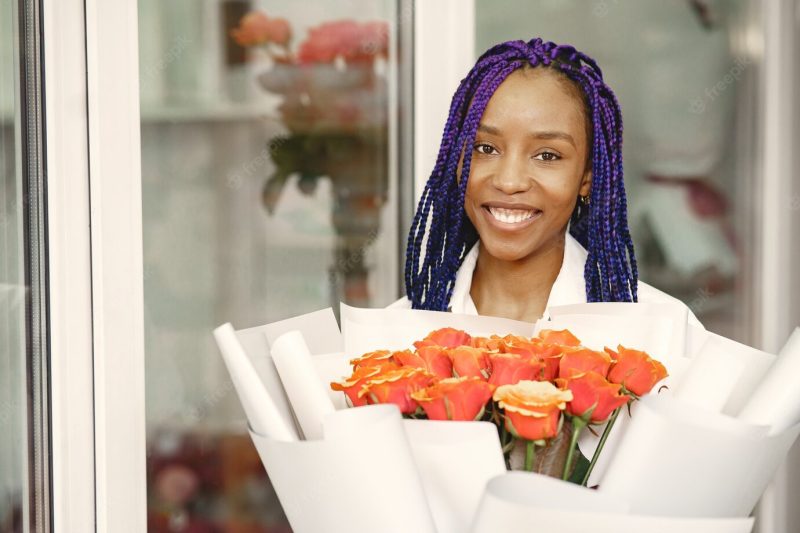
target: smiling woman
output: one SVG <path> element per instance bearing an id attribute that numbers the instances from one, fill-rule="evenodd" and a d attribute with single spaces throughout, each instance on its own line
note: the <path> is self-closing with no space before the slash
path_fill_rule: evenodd
<path id="1" fill-rule="evenodd" d="M 596 61 L 572 47 L 535 39 L 528 41 L 507 41 L 487 50 L 462 82 L 453 98 L 437 161 L 421 198 L 409 236 L 406 269 L 407 296 L 392 306 L 483 314 L 535 321 L 551 306 L 592 301 L 678 301 L 640 281 L 628 225 L 622 162 L 622 115 L 613 91 L 606 85 Z"/>

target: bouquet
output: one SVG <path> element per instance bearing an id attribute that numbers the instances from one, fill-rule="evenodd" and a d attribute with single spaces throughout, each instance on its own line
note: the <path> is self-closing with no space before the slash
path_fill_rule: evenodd
<path id="1" fill-rule="evenodd" d="M 548 309 L 549 320 L 534 324 L 496 318 L 404 309 L 357 309 L 342 304 L 340 329 L 330 309 L 247 330 L 234 331 L 228 323 L 214 333 L 247 416 L 251 436 L 294 531 L 476 533 L 533 529 L 571 533 L 589 531 L 628 532 L 749 533 L 754 525 L 750 513 L 800 432 L 800 389 L 790 386 L 800 366 L 800 329 L 779 355 L 765 353 L 685 323 L 685 312 L 667 305 L 602 303 Z M 594 464 L 591 475 L 573 464 L 579 456 L 577 442 Z M 619 342 L 616 349 L 593 350 L 582 345 L 603 346 Z M 632 416 L 617 416 L 630 409 Z"/>
<path id="2" fill-rule="evenodd" d="M 511 452 L 521 444 L 524 451 L 523 468 L 585 485 L 621 409 L 652 390 L 655 385 L 667 376 L 666 367 L 643 351 L 618 346 L 616 351 L 609 348 L 599 351 L 585 347 L 569 330 L 541 330 L 535 338 L 509 334 L 504 336 L 474 337 L 457 328 L 442 328 L 413 343 L 414 350 L 379 350 L 366 353 L 350 361 L 354 370 L 347 379 L 331 383 L 332 390 L 344 392 L 349 406 L 388 403 L 396 405 L 404 416 L 417 419 L 470 421 L 485 420 L 496 424 L 508 468 L 512 469 Z M 591 461 L 576 471 L 577 442 L 582 430 L 604 424 L 605 429 Z"/>

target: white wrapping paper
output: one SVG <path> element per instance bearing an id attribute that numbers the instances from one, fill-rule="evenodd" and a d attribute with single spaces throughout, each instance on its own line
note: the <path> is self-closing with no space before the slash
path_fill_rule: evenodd
<path id="1" fill-rule="evenodd" d="M 670 303 L 637 303 L 615 302 L 595 302 L 551 307 L 547 310 L 552 318 L 562 317 L 570 315 L 595 315 L 634 318 L 637 324 L 641 318 L 652 325 L 647 329 L 648 333 L 656 333 L 659 342 L 663 343 L 663 353 L 651 352 L 644 347 L 648 341 L 631 343 L 630 347 L 648 351 L 650 355 L 658 359 L 665 358 L 686 357 L 687 347 L 688 308 L 680 302 Z M 618 344 L 628 345 L 621 340 L 608 345 L 613 348 Z M 634 340 L 642 338 L 637 335 Z M 657 347 L 662 350 L 662 344 Z"/>
<path id="2" fill-rule="evenodd" d="M 278 408 L 259 377 L 246 353 L 237 338 L 236 333 L 229 322 L 214 330 L 214 335 L 250 425 L 254 430 L 261 434 L 280 441 L 296 441 L 298 436 L 293 425 L 289 424 Z"/>
<path id="3" fill-rule="evenodd" d="M 306 439 L 317 439 L 322 438 L 322 422 L 325 417 L 336 410 L 328 392 L 329 387 L 324 384 L 319 376 L 311 354 L 302 334 L 295 330 L 283 334 L 272 342 L 271 354 L 282 384 L 290 402 L 294 414 Z"/>
<path id="4" fill-rule="evenodd" d="M 404 429 L 399 409 L 392 405 L 374 405 L 336 411 L 324 420 L 324 438 L 320 440 L 291 442 L 277 441 L 251 431 L 252 438 L 294 532 L 299 533 L 373 533 L 377 531 L 389 533 L 436 533 L 434 523 Z"/>
<path id="5" fill-rule="evenodd" d="M 495 317 L 457 314 L 445 312 L 404 309 L 368 309 L 351 307 L 341 303 L 342 334 L 344 338 L 344 352 L 352 358 L 376 349 L 400 350 L 413 348 L 413 342 L 422 339 L 433 330 L 446 327 L 451 327 L 462 330 L 474 336 L 483 336 L 512 334 L 529 337 L 533 335 L 534 324 L 530 323 Z"/>
<path id="6" fill-rule="evenodd" d="M 793 333 L 773 364 L 766 373 L 761 381 L 743 407 L 739 415 L 740 419 L 753 423 L 771 426 L 771 434 L 779 434 L 800 422 L 800 388 L 797 383 L 800 372 L 800 327 Z"/>
<path id="7" fill-rule="evenodd" d="M 464 533 L 471 523 L 487 483 L 493 477 L 505 473 L 506 469 L 496 426 L 489 422 L 433 421 L 424 420 L 403 420 L 416 464 L 420 472 L 438 533 Z"/>
<path id="8" fill-rule="evenodd" d="M 481 501 L 471 533 L 486 533 L 532 531 L 569 533 L 749 533 L 752 529 L 754 519 L 690 519 L 659 516 L 637 516 L 628 514 L 628 505 L 623 501 L 595 491 L 540 475 L 521 472 L 511 472 L 491 479 Z"/>
<path id="9" fill-rule="evenodd" d="M 711 412 L 704 412 L 696 406 L 666 395 L 644 397 L 599 487 L 599 492 L 630 502 L 632 512 L 642 514 L 693 517 L 745 517 L 749 515 L 800 431 L 800 425 L 775 436 L 766 436 L 767 428 L 744 423 L 734 418 Z"/>
<path id="10" fill-rule="evenodd" d="M 352 366 L 343 352 L 315 355 L 312 358 L 313 364 L 317 374 L 324 385 L 329 398 L 330 398 L 336 410 L 348 408 L 345 394 L 340 391 L 336 391 L 330 388 L 330 383 L 336 381 L 340 381 L 348 377 L 352 374 Z"/>
<path id="11" fill-rule="evenodd" d="M 734 416 L 739 413 L 743 406 L 776 360 L 776 356 L 750 347 L 712 333 L 707 332 L 707 340 L 682 377 L 681 382 L 674 388 L 676 397 L 709 410 Z"/>
<path id="12" fill-rule="evenodd" d="M 266 337 L 269 345 L 273 344 L 276 339 L 285 333 L 295 330 L 299 331 L 305 338 L 310 353 L 314 355 L 343 351 L 343 339 L 338 324 L 331 307 L 265 325 L 259 328 Z"/>

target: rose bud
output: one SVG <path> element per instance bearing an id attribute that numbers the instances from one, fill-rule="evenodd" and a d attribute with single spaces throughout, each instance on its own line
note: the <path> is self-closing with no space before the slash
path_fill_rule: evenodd
<path id="1" fill-rule="evenodd" d="M 452 377 L 452 362 L 446 353 L 446 349 L 440 346 L 421 346 L 414 354 L 408 350 L 394 353 L 393 358 L 399 365 L 420 368 L 439 378 L 445 378 Z"/>
<path id="2" fill-rule="evenodd" d="M 527 381 L 521 381 L 513 385 L 504 385 L 497 388 L 494 393 L 493 398 L 505 412 L 505 425 L 507 430 L 516 437 L 531 440 L 537 440 L 553 438 L 558 434 L 561 411 L 565 409 L 566 405 L 572 398 L 570 391 L 559 390 L 551 382 Z"/>
<path id="3" fill-rule="evenodd" d="M 491 399 L 493 387 L 479 378 L 466 376 L 455 378 L 446 378 L 424 389 L 411 393 L 412 399 L 418 402 L 430 420 L 446 420 L 471 421 L 479 419 L 483 414 L 486 403 Z"/>
<path id="4" fill-rule="evenodd" d="M 607 375 L 612 361 L 610 356 L 606 353 L 597 351 L 582 347 L 566 349 L 563 354 L 559 363 L 559 377 L 564 379 L 586 372 L 595 372 L 604 377 Z"/>
<path id="5" fill-rule="evenodd" d="M 453 364 L 453 373 L 455 377 L 468 376 L 474 376 L 487 380 L 491 371 L 491 364 L 487 351 L 479 348 L 473 348 L 469 346 L 459 346 L 459 347 L 448 349 L 446 353 L 450 358 Z"/>
<path id="6" fill-rule="evenodd" d="M 547 344 L 555 344 L 565 346 L 576 347 L 580 345 L 581 341 L 576 337 L 567 329 L 561 330 L 552 330 L 546 329 L 540 331 L 538 337 L 543 342 Z"/>
<path id="7" fill-rule="evenodd" d="M 393 352 L 386 350 L 378 350 L 366 353 L 359 357 L 350 361 L 354 368 L 365 366 L 382 366 L 388 363 L 394 363 L 393 356 Z"/>
<path id="8" fill-rule="evenodd" d="M 563 389 L 571 391 L 573 398 L 567 405 L 566 409 L 569 414 L 583 419 L 588 422 L 597 423 L 603 423 L 615 409 L 625 404 L 630 400 L 629 396 L 620 394 L 621 385 L 612 383 L 598 373 L 590 371 L 582 374 L 578 374 L 566 379 L 560 378 L 556 380 L 556 384 Z"/>
<path id="9" fill-rule="evenodd" d="M 367 404 L 381 404 L 392 403 L 398 406 L 402 414 L 414 413 L 418 407 L 417 402 L 411 398 L 411 394 L 430 385 L 434 380 L 433 376 L 420 369 L 409 367 L 400 367 L 399 369 L 391 370 L 379 374 L 366 380 L 358 394 L 358 398 L 366 398 Z"/>
<path id="10" fill-rule="evenodd" d="M 496 386 L 515 384 L 523 380 L 541 380 L 545 365 L 534 357 L 526 357 L 513 354 L 499 354 L 490 354 L 492 372 L 489 379 L 489 383 Z"/>
<path id="11" fill-rule="evenodd" d="M 367 405 L 366 397 L 359 397 L 359 393 L 364 383 L 369 379 L 378 375 L 384 371 L 384 367 L 378 366 L 362 366 L 355 369 L 352 375 L 348 378 L 339 382 L 332 382 L 330 385 L 333 390 L 344 392 L 350 405 L 354 407 Z"/>
<path id="12" fill-rule="evenodd" d="M 471 336 L 463 331 L 447 327 L 449 328 L 443 328 L 433 331 L 426 336 L 423 340 L 414 342 L 414 346 L 418 348 L 422 346 L 434 345 L 451 348 L 470 344 Z"/>
<path id="13" fill-rule="evenodd" d="M 668 374 L 663 364 L 652 358 L 645 352 L 624 347 L 619 344 L 617 353 L 606 347 L 607 352 L 611 355 L 614 361 L 608 375 L 609 381 L 620 384 L 628 391 L 640 397 L 651 391 L 655 384 L 665 378 Z"/>

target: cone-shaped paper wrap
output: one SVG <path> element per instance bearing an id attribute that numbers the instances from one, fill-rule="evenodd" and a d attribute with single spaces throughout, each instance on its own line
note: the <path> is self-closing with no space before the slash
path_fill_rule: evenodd
<path id="1" fill-rule="evenodd" d="M 798 387 L 798 375 L 800 375 L 800 328 L 796 328 L 781 351 L 776 361 L 768 371 L 743 408 L 738 418 L 754 423 L 767 425 L 771 427 L 771 434 L 779 434 L 800 422 L 800 387 Z"/>
<path id="2" fill-rule="evenodd" d="M 377 531 L 388 533 L 436 533 L 434 523 L 425 495 L 422 482 L 412 455 L 399 410 L 393 405 L 373 405 L 336 411 L 324 420 L 324 438 L 320 440 L 291 442 L 278 441 L 250 432 L 253 440 L 288 519 L 295 533 L 373 533 Z"/>
<path id="3" fill-rule="evenodd" d="M 627 505 L 623 501 L 583 487 L 540 475 L 522 472 L 511 472 L 491 480 L 481 501 L 471 533 L 485 533 L 533 531 L 571 533 L 750 533 L 753 525 L 753 519 L 690 519 L 659 516 L 638 516 L 627 514 Z"/>
<path id="4" fill-rule="evenodd" d="M 293 441 L 299 439 L 293 427 L 289 426 L 262 382 L 247 355 L 236 337 L 236 333 L 229 322 L 214 330 L 214 335 L 250 425 L 257 432 L 277 440 L 286 441 Z"/>
<path id="5" fill-rule="evenodd" d="M 291 331 L 280 336 L 272 343 L 271 352 L 272 357 L 296 418 L 306 439 L 317 439 L 322 438 L 322 421 L 324 417 L 334 412 L 335 408 L 328 392 L 328 387 L 322 382 L 303 337 L 299 331 Z"/>
<path id="6" fill-rule="evenodd" d="M 800 425 L 775 436 L 767 436 L 767 427 L 750 425 L 728 416 L 703 411 L 697 407 L 664 393 L 643 398 L 628 425 L 627 431 L 599 487 L 599 492 L 630 502 L 632 512 L 644 514 L 695 517 L 744 517 L 748 516 L 800 432 Z"/>

